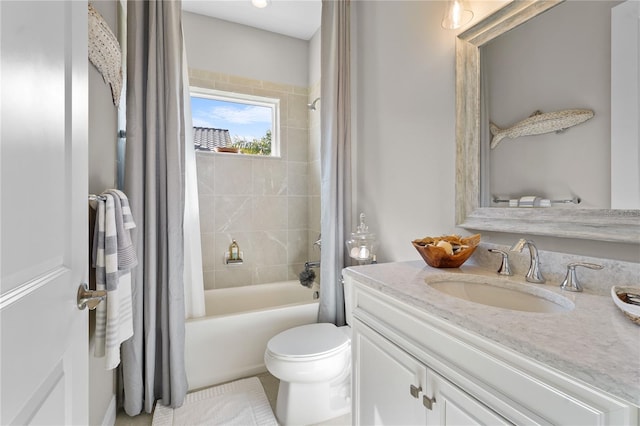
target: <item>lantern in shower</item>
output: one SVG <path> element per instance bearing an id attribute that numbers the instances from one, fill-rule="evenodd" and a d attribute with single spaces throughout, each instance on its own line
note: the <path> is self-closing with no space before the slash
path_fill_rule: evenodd
<path id="1" fill-rule="evenodd" d="M 365 223 L 365 214 L 361 213 L 359 217 L 360 219 L 360 223 L 356 231 L 351 233 L 351 239 L 346 242 L 346 247 L 350 257 L 361 263 L 366 263 L 371 261 L 375 262 L 375 253 L 377 246 L 377 242 L 374 234 L 368 232 L 368 227 Z"/>

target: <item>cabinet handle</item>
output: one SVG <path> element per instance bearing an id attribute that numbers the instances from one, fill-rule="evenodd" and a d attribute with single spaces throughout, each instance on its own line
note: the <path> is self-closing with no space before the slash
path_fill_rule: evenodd
<path id="1" fill-rule="evenodd" d="M 410 392 L 411 396 L 417 399 L 418 399 L 421 392 L 422 392 L 422 388 L 421 387 L 417 387 L 413 385 L 410 385 Z"/>
<path id="2" fill-rule="evenodd" d="M 430 398 L 425 395 L 423 397 L 423 404 L 428 410 L 432 410 L 432 407 L 433 405 L 436 401 L 435 396 L 434 398 Z"/>

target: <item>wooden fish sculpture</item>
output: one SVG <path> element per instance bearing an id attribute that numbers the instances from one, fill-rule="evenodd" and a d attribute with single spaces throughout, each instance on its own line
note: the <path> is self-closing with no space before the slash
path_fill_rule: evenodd
<path id="1" fill-rule="evenodd" d="M 570 109 L 547 113 L 543 113 L 539 111 L 534 112 L 530 117 L 506 129 L 502 129 L 490 122 L 490 130 L 493 137 L 491 141 L 491 149 L 493 149 L 505 138 L 509 138 L 513 139 L 522 136 L 536 135 L 553 132 L 560 132 L 568 128 L 584 122 L 592 118 L 594 114 L 593 110 L 581 109 Z"/>

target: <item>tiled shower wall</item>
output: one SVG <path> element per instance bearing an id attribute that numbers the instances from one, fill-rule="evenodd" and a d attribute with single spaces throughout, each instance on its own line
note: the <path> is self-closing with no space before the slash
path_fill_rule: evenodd
<path id="1" fill-rule="evenodd" d="M 308 172 L 308 181 L 309 207 L 308 214 L 309 232 L 308 237 L 311 245 L 319 239 L 321 232 L 321 175 L 320 144 L 321 139 L 320 100 L 315 111 L 309 111 L 309 146 L 308 159 L 309 163 Z M 316 99 L 320 97 L 320 81 L 310 87 L 309 94 L 308 103 L 312 103 Z M 319 246 L 312 246 L 309 252 L 309 256 L 310 260 L 315 261 L 320 260 L 320 251 Z M 316 281 L 320 283 L 320 271 L 316 268 Z"/>
<path id="2" fill-rule="evenodd" d="M 205 289 L 222 288 L 297 279 L 306 261 L 319 259 L 320 251 L 312 246 L 319 232 L 319 184 L 320 180 L 319 157 L 319 110 L 313 112 L 317 117 L 313 118 L 318 135 L 310 137 L 310 112 L 307 107 L 311 91 L 319 93 L 319 89 L 293 86 L 199 70 L 189 69 L 190 86 L 256 95 L 280 99 L 281 158 L 222 153 L 196 152 L 199 197 L 204 283 Z M 226 265 L 223 260 L 232 238 L 236 240 L 244 256 L 244 264 Z M 317 144 L 315 148 L 310 147 L 310 140 Z"/>

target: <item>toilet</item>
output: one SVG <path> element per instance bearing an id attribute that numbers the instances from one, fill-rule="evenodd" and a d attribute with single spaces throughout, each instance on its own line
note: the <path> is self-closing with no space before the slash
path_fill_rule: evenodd
<path id="1" fill-rule="evenodd" d="M 269 372 L 280 380 L 276 405 L 276 417 L 281 425 L 306 425 L 318 423 L 344 415 L 351 411 L 351 330 L 350 326 L 338 327 L 329 323 L 316 323 L 296 327 L 283 331 L 269 340 L 264 357 L 265 364 Z M 346 319 L 350 323 L 350 314 Z"/>

